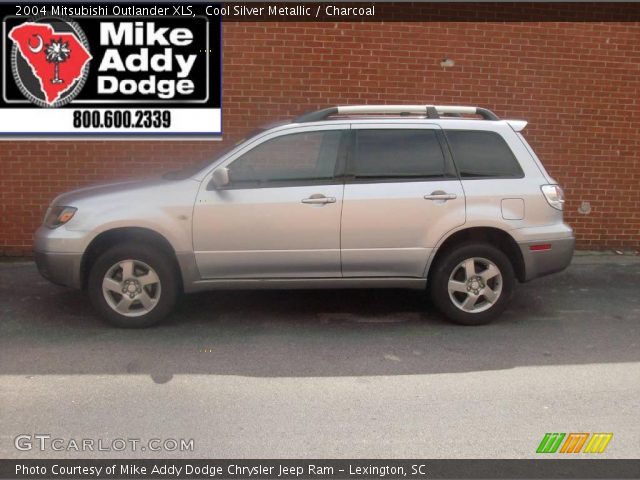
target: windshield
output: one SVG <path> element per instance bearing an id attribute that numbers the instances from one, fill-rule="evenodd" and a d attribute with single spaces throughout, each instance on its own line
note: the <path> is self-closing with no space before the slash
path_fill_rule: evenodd
<path id="1" fill-rule="evenodd" d="M 265 128 L 258 128 L 233 144 L 229 145 L 217 152 L 215 158 L 208 158 L 198 163 L 186 166 L 178 170 L 168 172 L 162 175 L 163 178 L 169 180 L 184 180 L 194 175 L 218 159 L 227 154 L 241 144 L 254 137 L 264 132 Z"/>

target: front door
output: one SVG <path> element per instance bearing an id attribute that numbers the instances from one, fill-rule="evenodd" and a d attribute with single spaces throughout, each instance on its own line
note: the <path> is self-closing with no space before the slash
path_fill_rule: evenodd
<path id="1" fill-rule="evenodd" d="M 352 124 L 353 142 L 347 166 L 342 222 L 342 268 L 344 277 L 382 276 L 387 277 L 423 277 L 430 253 L 444 234 L 465 222 L 465 195 L 448 152 L 444 147 L 441 129 L 434 124 Z"/>
<path id="2" fill-rule="evenodd" d="M 345 133 L 344 126 L 331 126 L 323 131 L 303 129 L 270 134 L 257 146 L 224 163 L 229 169 L 230 185 L 221 189 L 207 188 L 207 179 L 202 185 L 194 209 L 193 240 L 197 264 L 202 278 L 246 278 L 340 277 L 340 220 L 343 196 L 343 181 L 337 179 L 336 168 L 337 158 L 343 147 Z"/>

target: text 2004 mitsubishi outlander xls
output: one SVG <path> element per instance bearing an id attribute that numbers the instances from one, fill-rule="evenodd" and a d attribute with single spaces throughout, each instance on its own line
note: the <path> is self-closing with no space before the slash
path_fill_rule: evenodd
<path id="1" fill-rule="evenodd" d="M 125 327 L 151 326 L 170 312 L 179 293 L 222 288 L 328 288 L 375 287 L 428 289 L 434 304 L 453 322 L 472 325 L 488 323 L 505 309 L 517 278 L 521 283 L 568 267 L 574 248 L 573 230 L 563 222 L 563 193 L 522 136 L 526 121 L 499 120 L 490 110 L 475 107 L 411 106 L 352 106 L 328 108 L 262 130 L 207 165 L 166 175 L 161 179 L 120 183 L 82 189 L 61 195 L 53 201 L 36 236 L 35 253 L 40 273 L 53 282 L 87 290 L 94 306 L 110 323 Z"/>

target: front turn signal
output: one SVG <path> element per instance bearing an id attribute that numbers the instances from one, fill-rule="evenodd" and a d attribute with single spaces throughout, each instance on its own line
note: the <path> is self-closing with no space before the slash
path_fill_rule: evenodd
<path id="1" fill-rule="evenodd" d="M 47 228 L 54 229 L 65 224 L 71 220 L 77 210 L 76 208 L 68 206 L 54 206 L 49 208 L 45 217 L 44 224 Z"/>

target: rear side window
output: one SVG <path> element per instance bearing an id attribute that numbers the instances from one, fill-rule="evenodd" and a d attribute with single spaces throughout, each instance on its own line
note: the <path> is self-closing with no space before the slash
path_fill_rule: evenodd
<path id="1" fill-rule="evenodd" d="M 501 135 L 494 132 L 478 131 L 446 130 L 446 135 L 451 148 L 455 163 L 458 168 L 461 177 L 466 179 L 477 178 L 522 178 L 524 174 L 515 156 Z"/>
<path id="2" fill-rule="evenodd" d="M 444 177 L 446 172 L 444 155 L 435 131 L 426 129 L 364 129 L 355 131 L 356 137 L 354 154 L 351 159 L 350 174 L 358 179 L 375 178 L 391 178 L 389 179 Z"/>

